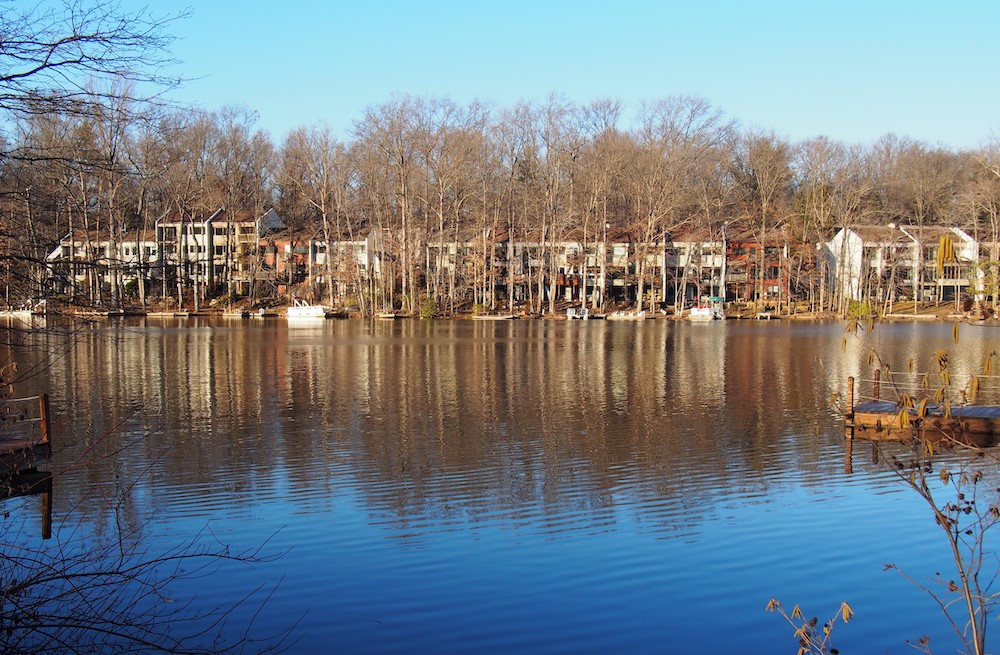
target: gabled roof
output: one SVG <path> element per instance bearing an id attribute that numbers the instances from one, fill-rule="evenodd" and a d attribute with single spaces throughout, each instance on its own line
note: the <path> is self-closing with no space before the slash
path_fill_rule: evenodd
<path id="1" fill-rule="evenodd" d="M 668 240 L 677 243 L 722 243 L 722 238 L 721 232 L 702 227 L 684 226 L 668 234 Z"/>
<path id="2" fill-rule="evenodd" d="M 88 242 L 95 244 L 104 244 L 110 242 L 111 238 L 110 233 L 106 230 L 99 231 L 95 230 L 87 231 L 81 228 L 73 230 L 73 233 L 68 233 L 60 240 L 60 244 L 67 244 L 71 242 L 81 244 Z M 134 244 L 137 240 L 136 236 L 137 234 L 136 230 L 127 230 L 117 237 L 117 243 L 122 244 Z M 138 231 L 138 242 L 156 242 L 156 235 L 154 230 L 146 229 Z"/>
<path id="3" fill-rule="evenodd" d="M 760 230 L 756 228 L 739 225 L 731 225 L 727 227 L 726 239 L 728 243 L 738 243 L 755 244 L 760 243 L 762 235 Z M 767 229 L 763 236 L 763 242 L 770 245 L 777 244 L 783 244 L 792 240 L 783 225 L 777 225 Z"/>
<path id="4" fill-rule="evenodd" d="M 267 210 L 260 218 L 260 235 L 262 236 L 270 232 L 274 232 L 287 229 L 287 225 L 283 222 L 276 210 L 272 207 Z"/>
<path id="5" fill-rule="evenodd" d="M 943 235 L 948 235 L 954 238 L 958 236 L 958 232 L 952 228 L 939 226 L 924 226 L 904 225 L 899 227 L 912 236 L 920 243 L 926 245 L 937 244 Z"/>
<path id="6" fill-rule="evenodd" d="M 255 223 L 259 220 L 253 213 L 247 210 L 242 210 L 235 212 L 230 212 L 224 208 L 219 208 L 214 210 L 196 210 L 184 214 L 175 208 L 170 210 L 157 219 L 156 223 L 179 223 L 183 222 L 192 223 L 223 222 L 242 223 Z M 270 208 L 259 218 L 262 230 L 278 230 L 287 228 L 274 208 Z"/>
<path id="7" fill-rule="evenodd" d="M 856 225 L 840 228 L 843 230 L 847 230 L 854 233 L 863 241 L 867 243 L 912 243 L 912 238 L 897 227 L 893 227 L 882 225 Z"/>

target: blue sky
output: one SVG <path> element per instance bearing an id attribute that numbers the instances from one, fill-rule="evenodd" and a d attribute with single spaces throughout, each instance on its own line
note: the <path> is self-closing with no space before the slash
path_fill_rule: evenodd
<path id="1" fill-rule="evenodd" d="M 888 132 L 955 149 L 974 148 L 1000 134 L 1000 60 L 994 31 L 1000 23 L 1000 4 L 986 0 L 946 2 L 900 1 L 705 2 L 554 0 L 490 2 L 481 0 L 404 2 L 395 0 L 194 2 L 159 0 L 151 5 L 157 14 L 190 6 L 191 17 L 174 25 L 175 56 L 184 62 L 178 72 L 193 79 L 174 97 L 213 111 L 232 103 L 258 111 L 259 125 L 280 142 L 290 128 L 325 123 L 344 139 L 367 109 L 396 95 L 445 96 L 462 103 L 477 99 L 508 107 L 519 100 L 542 100 L 552 92 L 578 104 L 609 96 L 633 111 L 641 101 L 676 95 L 700 95 L 745 127 L 771 130 L 796 141 L 821 135 L 851 143 L 869 143 Z M 127 0 L 124 7 L 141 7 L 139 2 Z"/>

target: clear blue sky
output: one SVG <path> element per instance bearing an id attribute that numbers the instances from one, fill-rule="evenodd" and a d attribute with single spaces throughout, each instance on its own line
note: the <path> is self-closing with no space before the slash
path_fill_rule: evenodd
<path id="1" fill-rule="evenodd" d="M 190 6 L 193 14 L 170 30 L 180 38 L 173 53 L 184 62 L 178 72 L 192 79 L 175 97 L 213 111 L 232 103 L 258 111 L 261 126 L 279 142 L 290 128 L 324 122 L 345 139 L 366 108 L 387 101 L 394 94 L 446 96 L 463 103 L 476 98 L 507 107 L 519 100 L 541 100 L 553 92 L 579 104 L 603 97 L 620 99 L 629 111 L 643 100 L 679 95 L 701 95 L 743 126 L 773 130 L 794 140 L 824 135 L 839 141 L 869 143 L 887 132 L 957 149 L 973 148 L 1000 134 L 1000 55 L 994 30 L 1000 25 L 1000 3 L 989 0 L 925 1 L 656 1 L 529 0 L 401 1 L 394 0 L 193 2 L 158 0 L 151 5 L 155 14 Z M 137 0 L 126 0 L 124 7 L 142 6 Z"/>

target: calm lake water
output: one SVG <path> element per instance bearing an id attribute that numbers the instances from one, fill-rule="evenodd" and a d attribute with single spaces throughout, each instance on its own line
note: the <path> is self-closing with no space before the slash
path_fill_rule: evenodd
<path id="1" fill-rule="evenodd" d="M 948 554 L 927 509 L 872 461 L 867 443 L 854 446 L 854 473 L 847 475 L 841 418 L 829 398 L 866 367 L 867 344 L 844 335 L 844 324 L 788 321 L 715 323 L 506 321 L 331 321 L 289 326 L 285 321 L 148 320 L 85 327 L 71 339 L 53 336 L 43 340 L 56 354 L 17 389 L 19 395 L 48 389 L 58 424 L 53 538 L 44 547 L 88 534 L 93 540 L 112 533 L 112 498 L 125 497 L 117 516 L 143 527 L 150 552 L 207 539 L 280 557 L 256 566 L 224 565 L 208 578 L 177 584 L 174 597 L 206 607 L 229 602 L 263 585 L 272 596 L 254 624 L 255 634 L 268 635 L 296 622 L 294 653 L 794 653 L 797 646 L 781 617 L 764 611 L 771 596 L 826 619 L 848 600 L 857 619 L 835 629 L 836 643 L 845 652 L 912 653 L 905 641 L 929 634 L 936 652 L 952 652 L 956 644 L 930 598 L 882 566 L 892 561 L 919 579 L 949 568 Z M 965 327 L 960 346 L 952 346 L 950 324 L 893 324 L 880 328 L 877 345 L 901 369 L 911 354 L 927 369 L 934 349 L 950 348 L 955 371 L 972 370 L 1000 341 L 988 328 Z M 255 609 L 238 607 L 226 635 L 235 639 Z M 15 503 L 37 529 L 38 498 Z M 22 374 L 39 358 L 31 352 L 19 354 Z"/>

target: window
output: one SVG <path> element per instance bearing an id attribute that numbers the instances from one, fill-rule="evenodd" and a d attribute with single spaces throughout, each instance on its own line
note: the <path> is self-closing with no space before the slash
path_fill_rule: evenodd
<path id="1" fill-rule="evenodd" d="M 229 233 L 227 227 L 216 226 L 214 229 L 214 234 L 217 236 L 225 236 Z"/>
<path id="2" fill-rule="evenodd" d="M 217 256 L 221 256 L 225 254 L 225 246 L 220 245 L 216 245 L 218 246 L 215 246 L 215 255 Z"/>
<path id="3" fill-rule="evenodd" d="M 204 226 L 191 226 L 191 234 L 194 235 L 204 235 L 205 231 L 204 230 Z"/>

